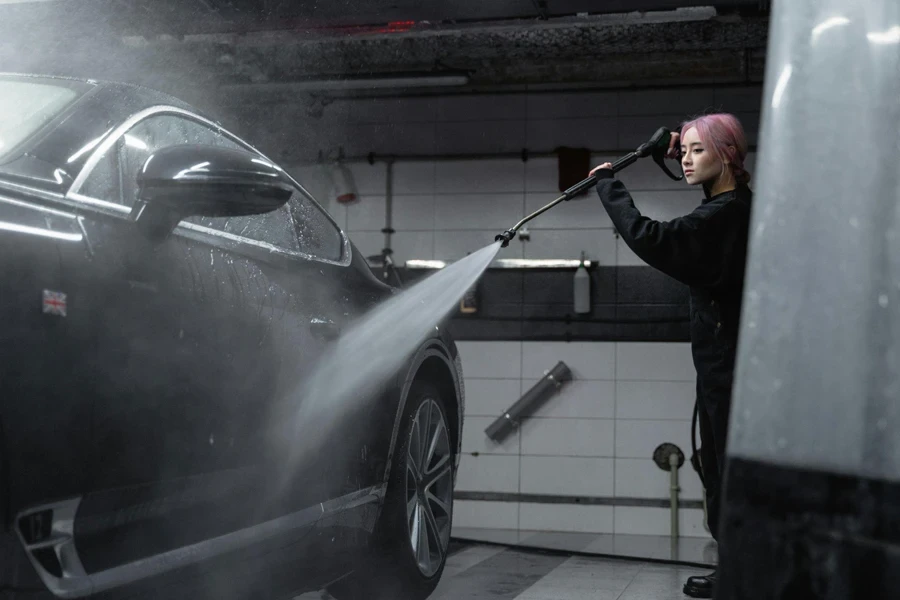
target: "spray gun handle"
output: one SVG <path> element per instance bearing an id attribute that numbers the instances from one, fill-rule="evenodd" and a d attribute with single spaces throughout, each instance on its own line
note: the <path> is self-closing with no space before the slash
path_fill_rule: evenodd
<path id="1" fill-rule="evenodd" d="M 665 164 L 665 157 L 668 150 L 671 137 L 671 133 L 669 129 L 661 126 L 647 142 L 638 147 L 635 154 L 640 157 L 652 156 L 653 160 L 663 171 L 667 176 L 676 181 L 682 180 L 684 176 L 677 176 L 672 173 Z"/>
<path id="2" fill-rule="evenodd" d="M 640 145 L 636 151 L 637 155 L 642 158 L 650 155 L 662 150 L 664 154 L 667 149 L 670 139 L 671 132 L 665 127 L 660 127 L 647 142 Z"/>
<path id="3" fill-rule="evenodd" d="M 667 176 L 676 181 L 679 181 L 683 179 L 683 175 L 679 176 L 674 175 L 669 169 L 664 162 L 665 158 L 664 154 L 654 154 L 653 157 L 654 162 L 660 167 Z"/>

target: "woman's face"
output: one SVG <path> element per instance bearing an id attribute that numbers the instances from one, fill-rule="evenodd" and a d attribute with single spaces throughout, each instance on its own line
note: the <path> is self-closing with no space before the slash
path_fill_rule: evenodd
<path id="1" fill-rule="evenodd" d="M 695 127 L 691 127 L 685 133 L 681 143 L 682 158 L 681 162 L 686 182 L 691 185 L 713 183 L 723 174 L 723 162 L 714 155 L 702 142 Z"/>

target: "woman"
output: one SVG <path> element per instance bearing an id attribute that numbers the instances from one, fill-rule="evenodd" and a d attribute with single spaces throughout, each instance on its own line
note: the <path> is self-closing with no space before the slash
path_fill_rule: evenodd
<path id="1" fill-rule="evenodd" d="M 614 225 L 625 242 L 644 262 L 690 287 L 690 326 L 692 353 L 696 371 L 701 444 L 700 455 L 706 490 L 708 525 L 713 536 L 717 540 L 721 498 L 721 484 L 725 464 L 727 431 L 740 316 L 752 193 L 748 186 L 750 175 L 743 167 L 748 145 L 740 122 L 731 114 L 710 114 L 686 123 L 679 134 L 673 132 L 669 156 L 679 153 L 687 184 L 703 186 L 705 196 L 700 206 L 688 215 L 666 222 L 655 221 L 640 214 L 622 182 L 614 179 L 610 163 L 604 163 L 590 172 L 598 177 L 597 192 Z M 716 572 L 707 576 L 689 578 L 683 592 L 692 597 L 712 598 Z M 681 152 L 674 151 L 679 138 Z"/>

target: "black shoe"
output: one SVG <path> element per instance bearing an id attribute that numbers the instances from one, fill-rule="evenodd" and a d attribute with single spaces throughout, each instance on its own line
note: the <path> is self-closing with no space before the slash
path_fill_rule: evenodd
<path id="1" fill-rule="evenodd" d="M 717 578 L 717 572 L 715 571 L 707 576 L 695 576 L 689 577 L 683 588 L 683 592 L 688 596 L 695 598 L 712 598 Z"/>

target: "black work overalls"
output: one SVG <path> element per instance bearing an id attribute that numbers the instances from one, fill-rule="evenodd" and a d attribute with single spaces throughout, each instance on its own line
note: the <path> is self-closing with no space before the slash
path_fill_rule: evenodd
<path id="1" fill-rule="evenodd" d="M 720 488 L 725 465 L 726 441 L 739 326 L 748 238 L 752 192 L 746 185 L 739 185 L 735 190 L 708 197 L 690 214 L 664 223 L 640 215 L 623 183 L 613 178 L 612 170 L 598 171 L 597 192 L 615 227 L 628 246 L 646 263 L 690 287 L 690 327 L 692 354 L 696 371 L 701 444 L 700 457 L 706 490 L 708 522 L 713 537 L 717 538 L 720 509 Z"/>

